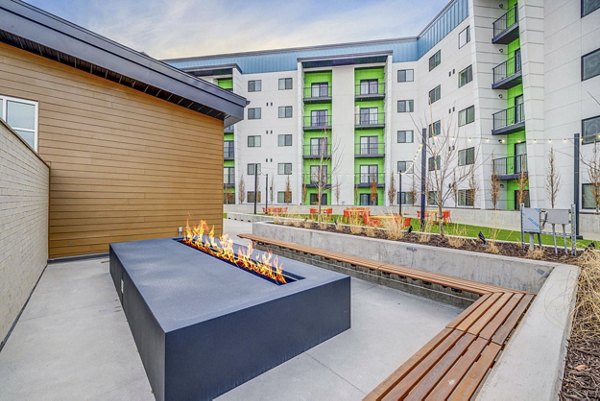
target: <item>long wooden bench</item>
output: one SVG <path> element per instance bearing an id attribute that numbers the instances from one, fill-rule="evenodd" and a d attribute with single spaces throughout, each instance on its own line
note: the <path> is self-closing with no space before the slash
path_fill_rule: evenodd
<path id="1" fill-rule="evenodd" d="M 404 277 L 438 284 L 477 295 L 479 298 L 461 313 L 440 332 L 365 397 L 366 401 L 417 400 L 469 400 L 475 395 L 533 299 L 535 295 L 496 286 L 439 274 L 426 272 L 294 243 L 248 234 L 238 235 L 266 248 L 276 247 L 352 265 L 394 274 Z"/>

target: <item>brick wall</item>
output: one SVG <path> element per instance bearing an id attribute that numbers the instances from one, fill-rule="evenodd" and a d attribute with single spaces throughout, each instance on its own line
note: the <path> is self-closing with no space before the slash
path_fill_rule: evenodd
<path id="1" fill-rule="evenodd" d="M 12 325 L 29 296 L 47 262 L 48 254 L 49 167 L 0 119 L 0 341 L 4 341 Z"/>

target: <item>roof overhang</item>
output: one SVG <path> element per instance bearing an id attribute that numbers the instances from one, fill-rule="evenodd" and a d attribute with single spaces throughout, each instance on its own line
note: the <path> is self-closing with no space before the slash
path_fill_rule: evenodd
<path id="1" fill-rule="evenodd" d="M 298 58 L 298 62 L 301 62 L 304 68 L 316 68 L 348 65 L 361 64 L 368 64 L 385 63 L 389 55 L 393 55 L 391 50 L 386 52 L 366 53 L 330 56 L 326 57 L 306 58 Z"/>
<path id="2" fill-rule="evenodd" d="M 5 0 L 0 3 L 0 41 L 25 50 L 135 89 L 189 109 L 223 120 L 226 126 L 233 124 L 243 119 L 246 99 L 231 92 L 194 77 L 167 64 L 108 39 L 18 0 Z"/>
<path id="3" fill-rule="evenodd" d="M 216 76 L 221 76 L 232 75 L 234 69 L 241 73 L 240 67 L 236 64 L 225 64 L 221 65 L 215 65 L 199 67 L 181 68 L 181 70 L 187 73 L 197 77 Z"/>

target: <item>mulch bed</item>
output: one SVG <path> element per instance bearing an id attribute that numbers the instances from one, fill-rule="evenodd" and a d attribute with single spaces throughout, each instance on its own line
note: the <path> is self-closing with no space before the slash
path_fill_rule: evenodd
<path id="1" fill-rule="evenodd" d="M 565 369 L 560 399 L 564 401 L 571 400 L 600 400 L 600 338 L 590 338 L 588 339 L 571 337 L 569 344 L 566 359 Z"/>

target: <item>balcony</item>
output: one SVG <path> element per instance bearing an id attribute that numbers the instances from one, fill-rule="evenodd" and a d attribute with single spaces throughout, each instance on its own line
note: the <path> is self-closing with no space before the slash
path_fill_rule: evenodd
<path id="1" fill-rule="evenodd" d="M 228 126 L 224 127 L 224 133 L 232 133 L 234 132 L 234 128 L 232 124 L 231 126 Z"/>
<path id="2" fill-rule="evenodd" d="M 513 41 L 519 36 L 518 13 L 517 4 L 510 9 L 503 15 L 495 21 L 493 23 L 493 34 L 492 43 L 497 44 L 507 44 Z"/>
<path id="3" fill-rule="evenodd" d="M 521 61 L 520 56 L 518 57 L 512 57 L 493 68 L 493 80 L 492 89 L 508 89 L 514 87 L 522 82 Z"/>
<path id="4" fill-rule="evenodd" d="M 498 112 L 493 114 L 493 124 L 492 135 L 508 134 L 522 130 L 525 126 L 524 112 L 523 103 L 518 105 Z"/>
<path id="5" fill-rule="evenodd" d="M 224 160 L 234 160 L 234 150 L 232 149 L 225 149 L 224 152 Z"/>
<path id="6" fill-rule="evenodd" d="M 355 129 L 385 128 L 385 113 L 380 111 L 375 113 L 372 112 L 368 113 L 361 113 L 355 114 Z"/>
<path id="7" fill-rule="evenodd" d="M 355 143 L 354 150 L 355 158 L 373 158 L 384 157 L 385 153 L 385 148 L 383 142 L 379 143 Z"/>
<path id="8" fill-rule="evenodd" d="M 231 182 L 224 182 L 223 187 L 224 189 L 228 189 L 233 188 L 235 187 L 235 183 Z"/>
<path id="9" fill-rule="evenodd" d="M 512 156 L 494 159 L 493 162 L 493 174 L 497 176 L 501 180 L 505 180 L 518 179 L 522 172 L 523 173 L 527 174 L 528 170 L 527 165 L 527 154 Z"/>
<path id="10" fill-rule="evenodd" d="M 332 117 L 331 115 L 310 115 L 303 117 L 303 127 L 305 131 L 316 130 L 327 130 L 331 129 L 331 125 Z"/>
<path id="11" fill-rule="evenodd" d="M 331 157 L 331 144 L 312 144 L 308 145 L 303 145 L 303 159 L 326 159 Z"/>
<path id="12" fill-rule="evenodd" d="M 329 85 L 324 85 L 313 85 L 304 87 L 304 92 L 303 99 L 304 103 L 327 103 L 331 102 L 332 98 L 332 87 Z"/>
<path id="13" fill-rule="evenodd" d="M 324 171 L 320 178 L 318 173 L 312 174 L 303 174 L 303 184 L 308 188 L 318 188 L 320 185 L 323 189 L 327 189 L 331 188 L 331 175 L 327 174 L 327 171 Z"/>
<path id="14" fill-rule="evenodd" d="M 377 100 L 385 98 L 385 83 L 379 82 L 364 82 L 355 86 L 355 100 Z"/>
<path id="15" fill-rule="evenodd" d="M 385 173 L 356 173 L 355 176 L 355 187 L 362 188 L 370 188 L 374 182 L 378 189 L 379 188 L 383 188 L 385 185 Z"/>

